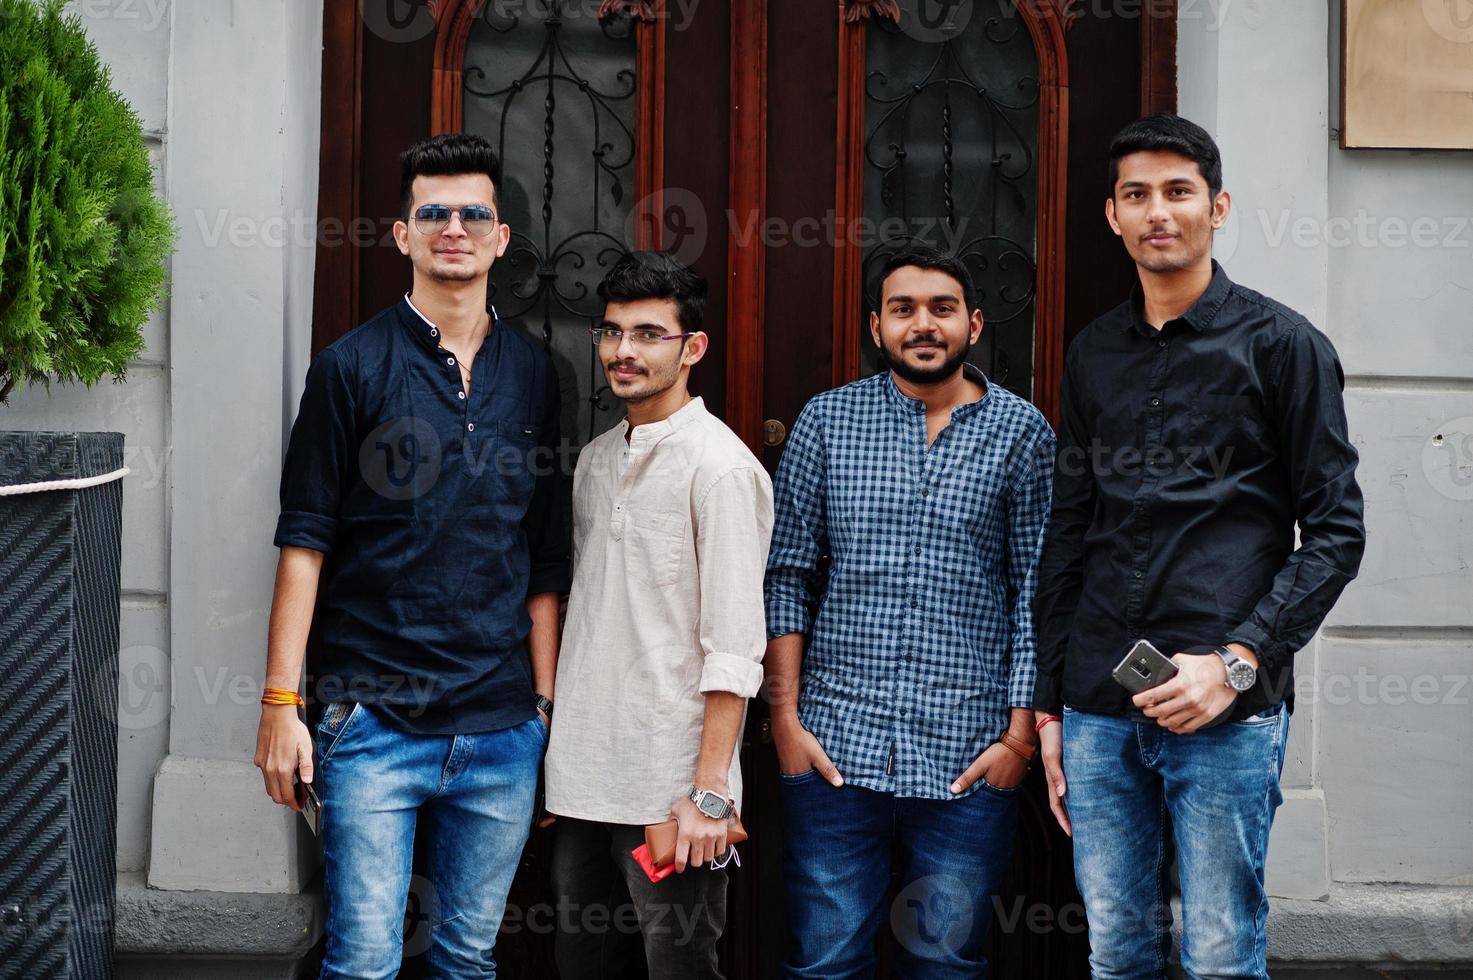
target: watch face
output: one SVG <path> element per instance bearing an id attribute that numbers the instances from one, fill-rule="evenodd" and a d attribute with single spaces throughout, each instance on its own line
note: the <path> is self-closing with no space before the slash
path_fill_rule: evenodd
<path id="1" fill-rule="evenodd" d="M 698 804 L 698 809 L 708 817 L 717 818 L 721 817 L 726 807 L 726 803 L 713 793 L 705 793 Z"/>
<path id="2" fill-rule="evenodd" d="M 1228 683 L 1234 689 L 1240 692 L 1246 691 L 1252 688 L 1256 680 L 1256 672 L 1252 665 L 1243 660 L 1239 660 L 1228 667 Z"/>

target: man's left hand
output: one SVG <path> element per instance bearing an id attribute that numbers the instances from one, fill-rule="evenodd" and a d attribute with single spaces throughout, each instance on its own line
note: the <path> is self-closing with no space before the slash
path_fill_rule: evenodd
<path id="1" fill-rule="evenodd" d="M 671 807 L 671 813 L 678 821 L 678 834 L 675 855 L 675 873 L 682 873 L 688 867 L 699 867 L 724 854 L 727 849 L 728 820 L 708 817 L 687 797 L 682 797 Z"/>
<path id="2" fill-rule="evenodd" d="M 1177 734 L 1190 734 L 1208 724 L 1230 707 L 1238 693 L 1227 685 L 1227 667 L 1216 653 L 1198 655 L 1179 653 L 1170 659 L 1179 666 L 1179 673 L 1166 683 L 1134 695 L 1134 704 L 1162 727 Z"/>

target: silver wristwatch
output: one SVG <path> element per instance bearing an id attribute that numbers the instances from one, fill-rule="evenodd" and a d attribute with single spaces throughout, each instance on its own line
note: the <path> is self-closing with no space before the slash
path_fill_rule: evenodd
<path id="1" fill-rule="evenodd" d="M 1256 670 L 1252 665 L 1225 646 L 1219 646 L 1214 651 L 1223 661 L 1227 669 L 1226 685 L 1237 692 L 1243 693 L 1251 689 L 1256 683 Z"/>
<path id="2" fill-rule="evenodd" d="M 731 816 L 734 811 L 734 807 L 731 801 L 722 794 L 707 790 L 699 789 L 692 784 L 688 792 L 688 798 L 695 804 L 702 814 L 713 819 L 725 819 Z"/>

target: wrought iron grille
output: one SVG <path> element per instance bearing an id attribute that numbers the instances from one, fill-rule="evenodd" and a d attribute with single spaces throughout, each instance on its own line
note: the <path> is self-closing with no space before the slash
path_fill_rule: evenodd
<path id="1" fill-rule="evenodd" d="M 634 25 L 624 13 L 598 18 L 593 0 L 489 0 L 469 34 L 464 70 L 465 128 L 491 140 L 504 164 L 500 206 L 513 235 L 506 254 L 492 267 L 491 294 L 500 318 L 538 333 L 556 361 L 563 386 L 564 433 L 588 440 L 613 425 L 620 416 L 620 403 L 611 397 L 585 328 L 603 314 L 595 287 L 628 246 L 627 225 L 633 204 L 636 118 L 636 46 Z"/>
<path id="2" fill-rule="evenodd" d="M 935 245 L 959 257 L 971 271 L 986 322 L 982 339 L 968 358 L 997 383 L 1031 398 L 1034 320 L 1039 82 L 1036 56 L 1030 34 L 1010 0 L 901 0 L 901 24 L 877 18 L 867 32 L 865 103 L 865 218 L 873 234 L 865 253 L 863 337 L 866 373 L 881 367 L 868 333 L 868 313 L 878 308 L 879 270 L 897 250 L 917 240 Z"/>

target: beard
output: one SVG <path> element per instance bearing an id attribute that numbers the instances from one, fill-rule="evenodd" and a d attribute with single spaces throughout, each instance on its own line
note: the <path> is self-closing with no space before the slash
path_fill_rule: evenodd
<path id="1" fill-rule="evenodd" d="M 970 345 L 963 345 L 954 350 L 946 349 L 946 357 L 942 362 L 933 366 L 917 366 L 907 363 L 903 357 L 903 351 L 893 351 L 882 343 L 879 352 L 887 368 L 903 379 L 913 384 L 930 384 L 944 380 L 952 376 L 961 366 L 970 350 Z"/>
<path id="2" fill-rule="evenodd" d="M 616 380 L 612 374 L 612 368 L 620 362 L 610 361 L 605 363 L 606 380 L 612 393 L 625 402 L 638 402 L 660 395 L 675 385 L 679 378 L 680 364 L 678 360 L 667 370 L 654 370 L 648 367 L 642 368 L 642 374 L 626 381 Z"/>
<path id="3" fill-rule="evenodd" d="M 430 278 L 438 282 L 465 282 L 472 281 L 480 277 L 482 273 L 466 266 L 445 264 L 432 266 L 429 272 Z"/>

